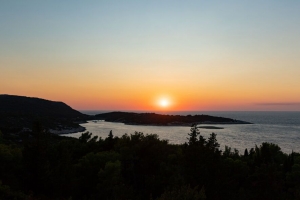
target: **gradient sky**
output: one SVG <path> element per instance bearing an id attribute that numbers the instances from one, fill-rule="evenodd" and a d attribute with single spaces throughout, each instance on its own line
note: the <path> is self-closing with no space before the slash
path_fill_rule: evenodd
<path id="1" fill-rule="evenodd" d="M 264 0 L 192 1 L 158 0 L 146 1 L 138 0 L 116 1 L 112 0 L 100 1 L 79 1 L 1 0 L 0 5 L 0 93 L 38 97 L 58 101 L 63 101 L 78 110 L 96 109 L 101 110 L 271 110 L 300 110 L 300 1 Z M 166 108 L 160 108 L 157 103 L 162 98 L 169 98 L 170 106 Z"/>

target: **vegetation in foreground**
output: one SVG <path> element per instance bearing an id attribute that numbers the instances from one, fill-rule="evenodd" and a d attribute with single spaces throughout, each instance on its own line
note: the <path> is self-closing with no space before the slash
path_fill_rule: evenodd
<path id="1" fill-rule="evenodd" d="M 242 155 L 237 150 L 226 147 L 224 152 L 220 151 L 216 136 L 213 132 L 207 140 L 202 136 L 196 126 L 191 127 L 187 143 L 180 145 L 168 144 L 168 141 L 160 140 L 157 135 L 147 135 L 137 132 L 131 135 L 124 135 L 120 137 L 114 137 L 111 131 L 106 139 L 93 137 L 91 133 L 85 133 L 78 139 L 59 136 L 47 133 L 37 122 L 32 131 L 18 136 L 0 134 L 0 199 L 81 199 L 125 199 L 179 200 L 218 199 L 300 199 L 300 153 L 284 154 L 278 145 L 268 143 L 264 143 L 251 149 L 246 149 Z"/>

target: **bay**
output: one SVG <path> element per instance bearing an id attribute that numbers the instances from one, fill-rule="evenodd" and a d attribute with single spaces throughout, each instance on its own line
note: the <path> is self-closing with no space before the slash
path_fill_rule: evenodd
<path id="1" fill-rule="evenodd" d="M 205 112 L 189 111 L 179 112 L 159 112 L 163 114 L 176 114 L 185 115 L 206 114 L 214 116 L 227 117 L 254 123 L 255 124 L 232 125 L 215 125 L 218 127 L 222 127 L 224 129 L 200 129 L 201 134 L 207 139 L 212 132 L 217 133 L 217 139 L 220 144 L 221 149 L 225 149 L 225 145 L 238 150 L 242 153 L 244 152 L 245 148 L 254 148 L 256 144 L 258 146 L 263 142 L 278 144 L 285 153 L 300 152 L 300 112 L 227 112 L 207 111 Z M 132 134 L 136 131 L 146 134 L 157 134 L 160 139 L 165 139 L 174 144 L 181 144 L 187 141 L 187 139 L 190 127 L 176 126 L 152 126 L 130 125 L 126 125 L 122 123 L 116 123 L 101 121 L 90 121 L 87 123 L 81 125 L 88 131 L 99 137 L 104 138 L 108 136 L 110 130 L 112 130 L 114 136 L 118 136 L 119 137 L 126 133 L 128 134 Z M 74 133 L 72 134 L 67 134 L 66 136 L 79 138 L 82 133 Z M 101 111 L 93 111 L 95 112 L 101 113 Z M 88 111 L 84 113 L 91 114 Z"/>

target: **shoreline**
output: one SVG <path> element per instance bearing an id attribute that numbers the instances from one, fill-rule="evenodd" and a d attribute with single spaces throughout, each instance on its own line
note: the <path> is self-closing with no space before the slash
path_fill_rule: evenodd
<path id="1" fill-rule="evenodd" d="M 210 122 L 192 123 L 179 123 L 181 122 L 176 123 L 160 124 L 150 124 L 132 123 L 117 122 L 111 121 L 106 121 L 104 122 L 120 123 L 124 123 L 125 125 L 129 125 L 146 126 L 177 126 L 190 127 L 194 124 L 201 125 L 241 125 L 248 124 L 252 124 L 254 123 L 242 122 L 241 121 L 235 122 Z"/>
<path id="2" fill-rule="evenodd" d="M 77 128 L 65 129 L 57 130 L 53 129 L 49 129 L 49 131 L 50 133 L 59 135 L 66 134 L 70 134 L 75 133 L 82 132 L 86 131 L 86 128 L 81 126 Z"/>
<path id="3" fill-rule="evenodd" d="M 178 123 L 160 124 L 148 124 L 130 123 L 126 123 L 119 121 L 114 121 L 96 120 L 89 120 L 85 123 L 94 123 L 103 122 L 116 123 L 120 123 L 125 125 L 140 126 L 147 126 L 166 127 L 190 127 L 194 124 L 195 124 L 199 125 L 196 127 L 203 129 L 224 129 L 224 127 L 213 126 L 216 125 L 241 125 L 254 124 L 246 122 L 244 123 L 237 122 L 239 123 L 233 123 L 223 122 L 217 123 L 213 122 L 197 123 Z M 84 122 L 83 124 L 85 124 Z"/>

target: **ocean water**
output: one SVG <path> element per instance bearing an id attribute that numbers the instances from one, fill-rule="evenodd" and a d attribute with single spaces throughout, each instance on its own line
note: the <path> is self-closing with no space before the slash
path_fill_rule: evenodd
<path id="1" fill-rule="evenodd" d="M 217 133 L 217 140 L 222 150 L 226 146 L 238 149 L 242 154 L 246 148 L 253 148 L 257 145 L 259 145 L 264 142 L 268 142 L 278 144 L 281 148 L 283 152 L 290 153 L 293 151 L 300 152 L 300 112 L 219 112 L 215 111 L 211 112 L 194 112 L 186 111 L 184 112 L 169 112 L 163 114 L 178 114 L 185 115 L 189 114 L 193 115 L 198 114 L 209 114 L 207 115 L 226 117 L 241 120 L 254 123 L 255 124 L 235 125 L 215 125 L 224 129 L 200 129 L 201 134 L 207 139 L 212 132 Z M 95 122 L 91 121 L 82 125 L 90 132 L 102 138 L 106 138 L 108 135 L 110 130 L 112 130 L 114 136 L 121 136 L 126 133 L 128 134 L 132 134 L 136 131 L 146 134 L 157 134 L 160 139 L 165 139 L 174 144 L 180 144 L 186 142 L 190 128 L 191 127 L 173 126 L 152 126 L 130 125 L 126 125 L 122 123 L 116 123 L 100 121 Z M 82 133 L 75 133 L 66 135 L 73 137 L 79 137 Z M 88 112 L 83 112 L 87 114 L 94 114 L 98 112 L 94 110 L 94 113 Z"/>

